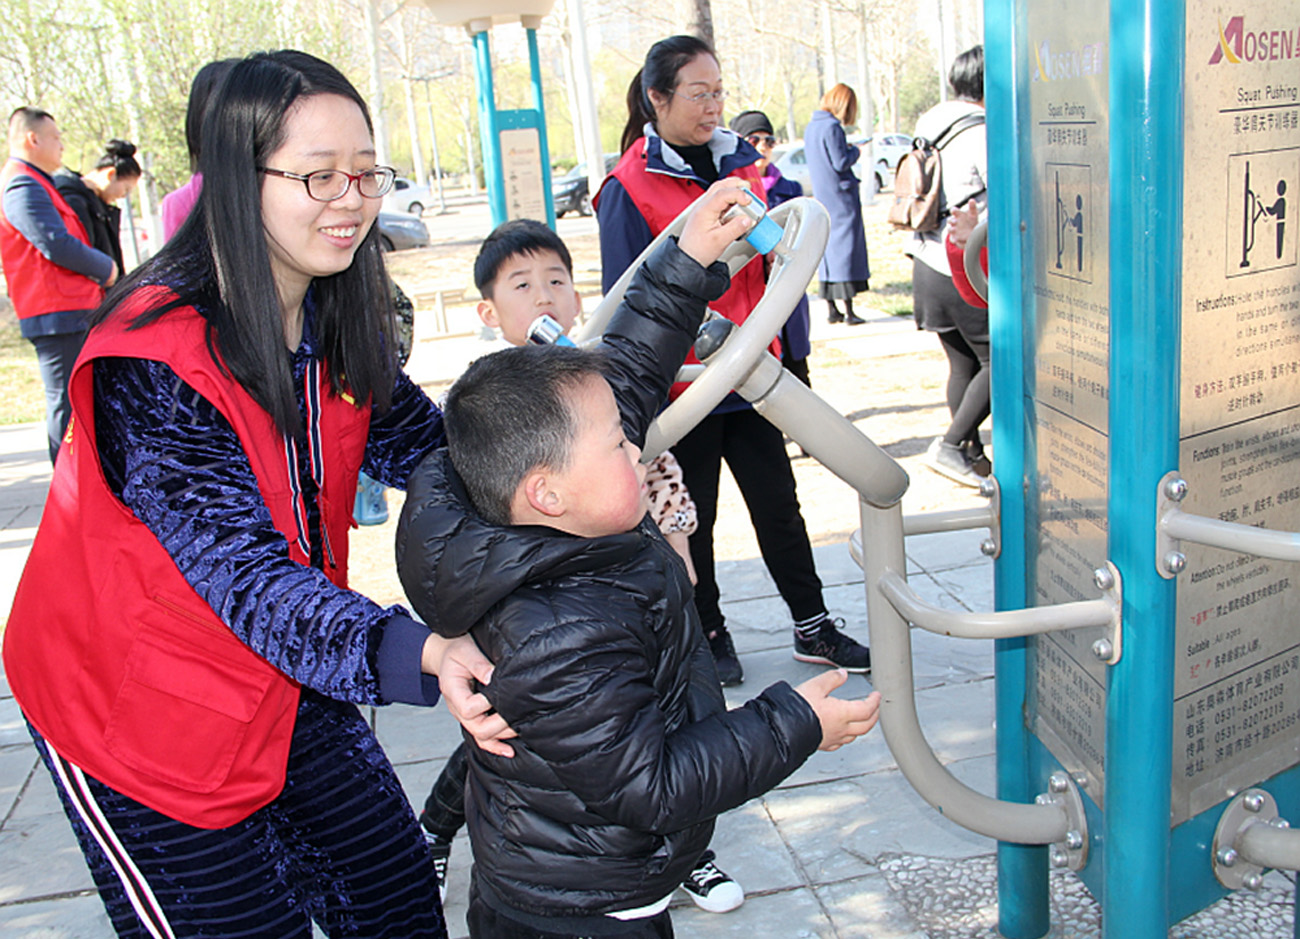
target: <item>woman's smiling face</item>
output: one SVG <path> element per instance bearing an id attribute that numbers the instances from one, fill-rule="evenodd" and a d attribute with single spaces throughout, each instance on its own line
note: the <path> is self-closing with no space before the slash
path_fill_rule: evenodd
<path id="1" fill-rule="evenodd" d="M 262 184 L 262 217 L 273 273 L 283 295 L 285 287 L 305 289 L 313 278 L 333 275 L 347 268 L 378 214 L 381 200 L 361 197 L 356 181 L 351 183 L 342 196 L 328 203 L 312 200 L 303 181 L 266 174 Z M 330 168 L 354 174 L 375 166 L 376 152 L 362 109 L 352 100 L 337 94 L 319 94 L 297 100 L 285 120 L 285 142 L 266 159 L 266 167 L 303 175 Z"/>

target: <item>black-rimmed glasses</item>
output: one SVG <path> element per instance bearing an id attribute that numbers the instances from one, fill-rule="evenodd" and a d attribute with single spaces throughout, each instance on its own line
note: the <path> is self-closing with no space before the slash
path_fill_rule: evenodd
<path id="1" fill-rule="evenodd" d="M 391 167 L 377 166 L 355 174 L 333 169 L 320 170 L 309 174 L 298 174 L 267 167 L 259 169 L 262 173 L 300 181 L 304 184 L 309 197 L 316 201 L 328 203 L 343 197 L 355 181 L 360 195 L 366 198 L 381 198 L 391 189 L 397 172 Z"/>
<path id="2" fill-rule="evenodd" d="M 756 147 L 761 144 L 766 146 L 773 147 L 776 145 L 777 141 L 775 137 L 771 135 L 763 135 L 753 134 L 746 137 L 747 142 Z"/>

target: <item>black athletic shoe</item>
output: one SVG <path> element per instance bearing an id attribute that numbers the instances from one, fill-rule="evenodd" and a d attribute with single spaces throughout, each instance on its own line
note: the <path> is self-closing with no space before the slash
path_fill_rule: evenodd
<path id="1" fill-rule="evenodd" d="M 714 660 L 720 684 L 725 687 L 740 685 L 743 680 L 743 671 L 738 659 L 731 636 L 725 627 L 720 627 L 708 641 Z"/>
<path id="2" fill-rule="evenodd" d="M 966 457 L 973 472 L 978 476 L 982 478 L 990 476 L 992 471 L 991 462 L 985 452 L 981 443 L 974 441 L 968 441 L 963 443 L 961 448 Z"/>
<path id="3" fill-rule="evenodd" d="M 425 837 L 432 855 L 437 884 L 440 895 L 440 901 L 445 905 L 447 890 L 447 874 L 451 844 L 439 837 L 425 831 Z"/>
<path id="4" fill-rule="evenodd" d="M 843 626 L 843 620 L 832 620 L 827 618 L 822 624 L 816 637 L 810 641 L 804 639 L 795 631 L 793 657 L 798 661 L 836 666 L 851 672 L 864 673 L 871 670 L 871 658 L 869 649 L 841 632 L 838 626 Z"/>
<path id="5" fill-rule="evenodd" d="M 700 860 L 681 885 L 683 890 L 700 908 L 712 913 L 724 913 L 736 909 L 744 902 L 745 896 L 743 889 L 736 881 L 718 868 L 714 862 L 713 851 L 706 851 Z"/>

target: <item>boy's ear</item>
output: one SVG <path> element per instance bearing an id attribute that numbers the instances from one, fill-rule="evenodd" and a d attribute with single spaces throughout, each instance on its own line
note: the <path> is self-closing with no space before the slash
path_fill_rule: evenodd
<path id="1" fill-rule="evenodd" d="M 476 308 L 478 314 L 482 322 L 489 327 L 494 328 L 499 328 L 500 324 L 498 314 L 492 301 L 488 299 L 484 299 L 479 301 Z"/>
<path id="2" fill-rule="evenodd" d="M 529 471 L 522 483 L 524 497 L 531 509 L 547 518 L 558 518 L 565 513 L 564 499 L 560 491 L 555 487 L 553 478 L 545 468 Z"/>

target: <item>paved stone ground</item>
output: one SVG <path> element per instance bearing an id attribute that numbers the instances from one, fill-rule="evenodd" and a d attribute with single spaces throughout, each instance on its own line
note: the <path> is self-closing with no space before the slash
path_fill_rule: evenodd
<path id="1" fill-rule="evenodd" d="M 817 754 L 781 787 L 720 819 L 715 843 L 720 863 L 747 888 L 746 905 L 726 916 L 702 913 L 679 895 L 673 911 L 678 935 L 762 939 L 980 939 L 997 936 L 993 842 L 956 827 L 924 803 L 904 780 L 878 732 L 834 754 Z M 816 389 L 908 468 L 913 484 L 904 503 L 907 512 L 977 505 L 979 498 L 921 467 L 919 454 L 947 422 L 942 398 L 943 360 L 935 342 L 895 318 L 876 315 L 858 329 L 826 326 L 823 309 L 814 304 L 813 378 Z M 102 939 L 112 934 L 46 775 L 39 766 L 6 683 L 0 678 L 0 936 Z M 959 779 L 985 792 L 993 792 L 993 692 L 991 643 L 952 641 L 914 630 L 917 699 L 921 722 L 939 758 Z M 746 671 L 746 683 L 726 695 L 734 706 L 778 678 L 797 682 L 819 671 L 790 659 L 789 617 L 761 563 L 735 488 L 724 481 L 718 554 L 725 607 Z M 829 608 L 858 636 L 866 636 L 862 580 L 844 545 L 856 523 L 855 499 L 847 486 L 809 459 L 793 460 Z M 49 476 L 40 426 L 0 427 L 0 615 L 5 615 L 39 515 Z M 950 609 L 992 609 L 991 563 L 978 552 L 978 532 L 909 538 L 907 547 L 910 584 L 925 600 Z M 445 711 L 395 707 L 374 712 L 377 731 L 414 803 L 420 803 L 458 737 Z M 1259 893 L 1234 896 L 1173 928 L 1175 939 L 1281 939 L 1292 936 L 1292 884 L 1274 873 Z M 488 346 L 475 339 L 471 312 L 452 309 L 461 339 L 433 338 L 425 316 L 410 370 L 434 392 Z M 380 602 L 401 602 L 400 589 L 391 571 L 393 521 L 355 533 L 356 586 Z M 1099 910 L 1077 878 L 1067 873 L 1052 876 L 1052 937 L 1099 937 Z M 448 911 L 453 939 L 463 936 L 470 849 L 462 837 L 453 850 Z M 562 220 L 562 236 L 581 243 L 590 220 Z M 453 269 L 466 249 L 460 244 L 433 266 Z M 842 694 L 865 694 L 871 683 L 853 676 Z M 473 228 L 463 220 L 448 227 L 454 240 Z M 396 518 L 401 495 L 390 492 L 390 510 Z"/>

